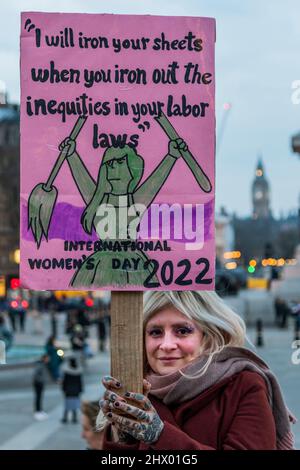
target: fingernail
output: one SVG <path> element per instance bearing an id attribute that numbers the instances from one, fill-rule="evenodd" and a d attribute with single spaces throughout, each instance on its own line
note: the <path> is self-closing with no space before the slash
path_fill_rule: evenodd
<path id="1" fill-rule="evenodd" d="M 121 383 L 120 382 L 116 382 L 115 386 L 116 384 L 116 387 L 120 388 L 121 387 Z"/>
<path id="2" fill-rule="evenodd" d="M 117 408 L 118 406 L 119 408 L 120 404 L 119 402 L 115 402 L 114 404 Z"/>
<path id="3" fill-rule="evenodd" d="M 108 413 L 107 415 L 110 419 L 112 417 L 112 413 Z"/>
<path id="4" fill-rule="evenodd" d="M 128 392 L 126 392 L 125 395 L 126 397 L 130 397 L 130 393 Z"/>

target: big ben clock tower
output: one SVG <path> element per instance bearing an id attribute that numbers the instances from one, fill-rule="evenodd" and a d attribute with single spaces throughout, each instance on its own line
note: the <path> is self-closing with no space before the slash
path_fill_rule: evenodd
<path id="1" fill-rule="evenodd" d="M 256 175 L 252 187 L 253 218 L 256 219 L 268 218 L 271 216 L 270 205 L 270 197 L 269 186 L 268 182 L 265 177 L 263 165 L 261 159 L 259 159 L 256 170 Z"/>

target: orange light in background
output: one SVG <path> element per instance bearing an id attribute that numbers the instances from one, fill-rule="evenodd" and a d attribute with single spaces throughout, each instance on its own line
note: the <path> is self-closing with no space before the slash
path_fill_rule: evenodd
<path id="1" fill-rule="evenodd" d="M 249 261 L 249 265 L 253 267 L 255 267 L 257 264 L 256 260 L 253 259 Z"/>
<path id="2" fill-rule="evenodd" d="M 283 266 L 285 264 L 285 260 L 283 258 L 279 258 L 281 259 L 278 259 L 277 264 L 277 266 Z"/>
<path id="3" fill-rule="evenodd" d="M 268 266 L 268 260 L 267 259 L 263 259 L 262 262 L 262 266 L 264 267 Z"/>
<path id="4" fill-rule="evenodd" d="M 224 252 L 223 257 L 226 259 L 231 259 L 240 258 L 241 256 L 241 252 L 239 251 L 233 251 L 231 252 Z"/>
<path id="5" fill-rule="evenodd" d="M 237 267 L 237 263 L 235 262 L 229 262 L 225 264 L 225 268 L 231 270 L 231 269 L 235 269 Z"/>

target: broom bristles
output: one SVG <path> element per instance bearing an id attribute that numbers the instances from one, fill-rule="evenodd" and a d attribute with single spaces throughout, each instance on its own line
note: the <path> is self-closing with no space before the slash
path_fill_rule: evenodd
<path id="1" fill-rule="evenodd" d="M 42 183 L 40 183 L 33 189 L 29 197 L 28 204 L 28 229 L 31 229 L 36 243 L 39 249 L 43 235 L 45 236 L 46 240 L 48 240 L 48 233 L 49 227 L 55 204 L 57 197 L 57 190 L 53 185 L 50 191 L 46 191 Z"/>

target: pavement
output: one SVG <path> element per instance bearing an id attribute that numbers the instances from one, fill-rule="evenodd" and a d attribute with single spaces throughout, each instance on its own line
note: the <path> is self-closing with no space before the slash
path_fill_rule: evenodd
<path id="1" fill-rule="evenodd" d="M 44 402 L 44 409 L 50 417 L 42 422 L 36 422 L 33 417 L 33 394 L 31 382 L 32 370 L 30 366 L 13 369 L 6 369 L 0 365 L 0 450 L 14 450 L 18 449 L 39 450 L 53 449 L 64 450 L 78 450 L 87 448 L 81 437 L 81 424 L 64 424 L 60 422 L 63 410 L 63 396 L 59 386 L 50 382 L 46 388 Z M 277 377 L 282 388 L 287 406 L 299 420 L 297 424 L 292 427 L 295 435 L 296 448 L 300 450 L 300 342 L 297 343 L 298 349 L 293 348 L 294 342 L 294 324 L 290 317 L 287 329 L 279 329 L 272 326 L 266 326 L 263 331 L 264 346 L 256 349 L 257 353 L 267 362 Z M 99 379 L 110 371 L 109 347 L 106 352 L 97 352 L 96 328 L 91 327 L 89 343 L 95 354 L 93 358 L 89 359 L 84 374 L 85 389 L 81 399 L 98 400 L 104 391 Z M 50 331 L 50 315 L 44 314 L 39 318 L 29 316 L 26 326 L 26 333 L 17 333 L 15 339 L 16 344 L 40 346 L 44 345 Z M 274 292 L 264 293 L 256 291 L 243 292 L 237 297 L 224 299 L 239 312 L 246 295 L 248 304 L 262 310 L 263 314 L 264 304 L 258 301 L 266 296 L 274 295 Z M 279 287 L 283 295 L 290 292 L 300 286 L 300 278 L 299 273 L 290 277 L 286 275 Z M 68 347 L 68 340 L 64 334 L 64 325 L 65 319 L 63 314 L 58 314 L 58 340 L 64 348 Z M 250 323 L 247 330 L 249 339 L 254 345 L 256 342 L 256 330 Z M 286 291 L 283 282 L 287 285 Z"/>
<path id="2" fill-rule="evenodd" d="M 81 437 L 81 424 L 62 424 L 60 420 L 62 416 L 64 399 L 60 386 L 51 382 L 46 385 L 44 397 L 44 410 L 48 415 L 48 419 L 40 422 L 35 421 L 33 414 L 32 366 L 27 364 L 16 368 L 0 366 L 0 450 L 44 450 L 48 449 L 67 450 L 84 450 L 86 446 L 85 442 Z M 84 391 L 81 396 L 81 400 L 99 400 L 104 391 L 100 378 L 110 372 L 110 352 L 97 352 L 98 346 L 95 327 L 91 326 L 89 342 L 95 356 L 88 359 L 84 371 Z M 22 345 L 43 346 L 50 333 L 50 318 L 48 314 L 43 314 L 42 318 L 38 320 L 38 325 L 35 316 L 28 315 L 25 333 L 16 333 L 15 338 L 15 344 Z M 58 314 L 58 342 L 65 349 L 69 347 L 68 339 L 64 334 L 64 326 L 65 318 L 64 314 Z M 39 333 L 37 334 L 37 325 Z"/>

